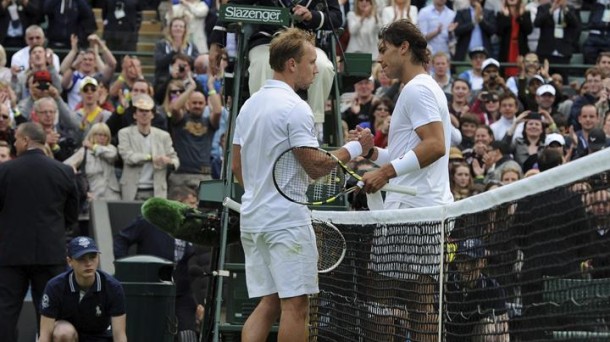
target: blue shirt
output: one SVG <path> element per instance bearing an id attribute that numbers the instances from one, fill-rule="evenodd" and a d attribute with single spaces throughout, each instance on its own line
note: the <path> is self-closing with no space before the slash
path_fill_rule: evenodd
<path id="1" fill-rule="evenodd" d="M 95 281 L 92 287 L 87 290 L 82 299 L 80 299 L 80 290 L 75 278 L 73 270 L 69 270 L 51 279 L 46 285 L 41 302 L 40 314 L 56 320 L 64 320 L 70 322 L 76 329 L 81 340 L 86 336 L 113 336 L 110 328 L 111 318 L 125 314 L 125 300 L 122 286 L 115 278 L 102 271 L 96 271 Z"/>

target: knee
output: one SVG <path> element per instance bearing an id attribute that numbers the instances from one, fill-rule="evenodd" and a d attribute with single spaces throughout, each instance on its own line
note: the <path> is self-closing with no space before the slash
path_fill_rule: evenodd
<path id="1" fill-rule="evenodd" d="M 281 309 L 282 315 L 287 314 L 304 319 L 308 318 L 309 312 L 309 302 L 307 296 L 297 296 L 299 297 L 294 297 L 286 299 L 282 299 L 281 304 Z"/>
<path id="2" fill-rule="evenodd" d="M 55 327 L 53 331 L 53 342 L 78 342 L 78 334 L 76 330 L 73 325 L 69 323 L 64 321 L 59 321 L 61 322 L 56 323 Z"/>

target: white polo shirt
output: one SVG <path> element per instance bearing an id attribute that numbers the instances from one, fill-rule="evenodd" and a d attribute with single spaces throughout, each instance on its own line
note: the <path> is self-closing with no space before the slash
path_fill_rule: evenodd
<path id="1" fill-rule="evenodd" d="M 448 167 L 451 136 L 451 126 L 446 96 L 442 90 L 431 76 L 426 74 L 419 74 L 407 83 L 399 95 L 391 121 L 388 138 L 388 149 L 390 160 L 397 159 L 416 147 L 421 141 L 415 130 L 420 127 L 432 122 L 442 122 L 444 130 L 445 150 L 447 151 L 445 155 L 430 165 L 419 170 L 391 179 L 389 183 L 413 187 L 417 189 L 417 195 L 413 196 L 390 192 L 386 194 L 386 205 L 395 202 L 405 203 L 410 207 L 424 207 L 447 204 L 453 202 L 453 197 L 450 190 Z"/>
<path id="2" fill-rule="evenodd" d="M 287 201 L 276 189 L 273 182 L 273 164 L 280 154 L 291 147 L 304 146 L 318 147 L 315 131 L 313 114 L 308 104 L 300 98 L 288 84 L 277 80 L 267 80 L 264 86 L 247 100 L 240 111 L 236 123 L 233 144 L 241 146 L 242 177 L 245 184 L 245 192 L 242 197 L 241 216 L 241 232 L 251 232 L 272 231 L 310 224 L 312 215 L 306 206 Z"/>

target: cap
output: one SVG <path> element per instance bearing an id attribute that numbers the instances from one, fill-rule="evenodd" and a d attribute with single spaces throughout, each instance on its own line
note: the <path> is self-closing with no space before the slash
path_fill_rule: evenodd
<path id="1" fill-rule="evenodd" d="M 450 150 L 449 155 L 449 159 L 464 159 L 463 155 L 460 149 L 456 147 L 451 147 Z"/>
<path id="2" fill-rule="evenodd" d="M 88 76 L 87 76 L 83 78 L 80 83 L 80 89 L 82 91 L 86 85 L 92 85 L 96 87 L 96 89 L 99 85 L 98 82 L 95 78 Z"/>
<path id="3" fill-rule="evenodd" d="M 484 70 L 488 67 L 490 66 L 494 66 L 498 68 L 500 67 L 500 64 L 496 59 L 492 58 L 487 58 L 482 64 L 482 70 Z"/>
<path id="4" fill-rule="evenodd" d="M 554 96 L 556 95 L 556 91 L 554 87 L 552 85 L 548 84 L 545 84 L 537 88 L 536 93 L 536 95 L 541 96 L 549 93 Z"/>
<path id="5" fill-rule="evenodd" d="M 457 256 L 466 256 L 475 259 L 482 258 L 486 256 L 486 252 L 483 243 L 480 239 L 467 239 L 459 242 L 457 252 Z"/>
<path id="6" fill-rule="evenodd" d="M 551 133 L 546 136 L 544 144 L 545 146 L 549 146 L 550 144 L 554 142 L 558 143 L 562 146 L 565 146 L 565 139 L 561 134 L 557 133 Z"/>
<path id="7" fill-rule="evenodd" d="M 153 109 L 155 104 L 152 98 L 147 94 L 139 94 L 132 99 L 132 103 L 133 107 L 142 109 L 147 110 L 151 110 Z"/>
<path id="8" fill-rule="evenodd" d="M 545 83 L 545 80 L 540 75 L 536 75 L 532 77 L 528 80 L 528 84 L 532 82 L 533 80 L 537 80 L 541 82 L 544 86 Z"/>
<path id="9" fill-rule="evenodd" d="M 471 58 L 473 55 L 478 53 L 483 54 L 484 54 L 486 58 L 489 55 L 486 49 L 482 46 L 477 46 L 479 47 L 474 47 L 470 49 L 468 53 Z"/>
<path id="10" fill-rule="evenodd" d="M 74 238 L 69 242 L 68 249 L 68 256 L 71 258 L 76 259 L 81 257 L 86 254 L 91 253 L 100 253 L 96 244 L 94 240 L 89 237 L 83 236 L 79 236 Z"/>
<path id="11" fill-rule="evenodd" d="M 606 136 L 604 132 L 601 128 L 594 128 L 589 132 L 588 139 L 588 145 L 590 149 L 595 150 L 599 150 L 603 149 L 606 145 Z"/>
<path id="12" fill-rule="evenodd" d="M 50 73 L 48 72 L 50 71 L 42 70 L 40 71 L 38 71 L 34 72 L 33 77 L 33 81 L 36 82 L 46 82 L 50 83 L 52 82 Z"/>

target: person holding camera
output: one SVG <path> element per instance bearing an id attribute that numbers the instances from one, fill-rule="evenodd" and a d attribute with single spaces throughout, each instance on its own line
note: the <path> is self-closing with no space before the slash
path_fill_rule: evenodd
<path id="1" fill-rule="evenodd" d="M 31 93 L 29 92 L 31 77 L 38 72 L 44 72 L 49 76 L 45 76 L 45 82 L 52 85 L 61 92 L 61 80 L 58 72 L 52 62 L 53 58 L 53 53 L 50 49 L 46 49 L 41 45 L 36 45 L 29 50 L 29 67 L 26 68 L 26 72 L 20 73 L 21 68 L 15 67 L 12 68 L 11 86 L 15 92 L 18 99 L 24 99 L 29 97 Z"/>

